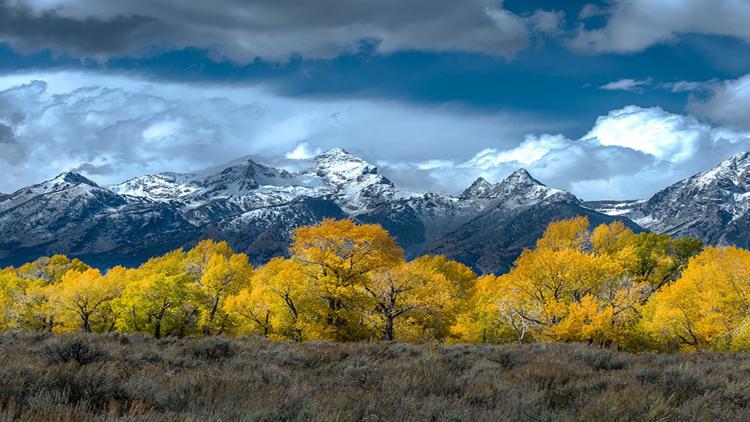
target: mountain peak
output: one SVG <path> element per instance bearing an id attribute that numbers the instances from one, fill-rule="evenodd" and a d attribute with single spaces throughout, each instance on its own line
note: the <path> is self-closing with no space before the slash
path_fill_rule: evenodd
<path id="1" fill-rule="evenodd" d="M 484 197 L 488 197 L 494 185 L 491 184 L 482 177 L 479 177 L 466 189 L 461 193 L 460 198 L 463 199 L 475 198 Z"/>
<path id="2" fill-rule="evenodd" d="M 745 151 L 747 152 L 744 152 L 738 153 L 729 158 L 727 161 L 737 162 L 741 162 L 750 161 L 750 152 Z"/>
<path id="3" fill-rule="evenodd" d="M 492 195 L 518 204 L 531 204 L 541 202 L 557 201 L 564 202 L 578 202 L 579 200 L 572 194 L 566 191 L 561 190 L 548 187 L 531 176 L 527 170 L 520 168 L 512 173 L 502 181 L 493 187 Z"/>
<path id="4" fill-rule="evenodd" d="M 65 183 L 75 185 L 86 184 L 95 187 L 99 187 L 96 183 L 76 172 L 68 171 L 61 173 L 48 182 L 54 184 L 61 183 Z"/>
<path id="5" fill-rule="evenodd" d="M 335 147 L 326 150 L 313 158 L 314 161 L 325 160 L 342 160 L 361 159 L 350 153 L 344 149 L 339 147 Z"/>
<path id="6" fill-rule="evenodd" d="M 730 183 L 747 188 L 748 183 L 750 183 L 750 152 L 743 152 L 734 155 L 718 164 L 717 166 L 707 171 L 703 172 L 683 181 L 689 184 L 694 183 L 700 186 L 705 187 L 714 183 Z"/>
<path id="7" fill-rule="evenodd" d="M 318 155 L 313 159 L 319 175 L 340 181 L 356 179 L 362 175 L 371 174 L 377 174 L 377 167 L 359 157 L 352 154 L 341 148 L 332 148 Z"/>
<path id="8" fill-rule="evenodd" d="M 539 185 L 545 186 L 540 182 L 533 178 L 527 170 L 523 168 L 519 168 L 504 179 L 501 183 L 507 183 L 520 184 L 518 183 Z"/>

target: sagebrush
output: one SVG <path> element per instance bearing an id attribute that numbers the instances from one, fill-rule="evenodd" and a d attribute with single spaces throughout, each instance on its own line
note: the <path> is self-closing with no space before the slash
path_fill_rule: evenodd
<path id="1" fill-rule="evenodd" d="M 0 420 L 37 420 L 218 421 L 272 421 L 491 420 L 506 421 L 615 420 L 620 421 L 749 420 L 750 412 L 750 355 L 725 353 L 633 354 L 577 344 L 467 345 L 410 344 L 386 342 L 334 343 L 321 341 L 301 343 L 272 342 L 261 337 L 231 339 L 219 337 L 155 339 L 151 336 L 114 334 L 27 334 L 13 332 L 0 335 Z"/>

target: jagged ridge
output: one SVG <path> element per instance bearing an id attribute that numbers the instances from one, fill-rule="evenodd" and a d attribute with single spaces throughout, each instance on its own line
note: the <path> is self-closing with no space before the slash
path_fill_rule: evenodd
<path id="1" fill-rule="evenodd" d="M 710 244 L 733 244 L 744 247 L 750 247 L 749 233 L 750 209 L 750 153 L 744 152 L 733 156 L 708 171 L 702 172 L 680 181 L 658 192 L 646 201 L 633 201 L 621 203 L 590 203 L 589 206 L 602 212 L 627 216 L 644 227 L 657 232 L 678 236 L 695 236 Z"/>
<path id="2" fill-rule="evenodd" d="M 256 263 L 286 253 L 290 231 L 296 227 L 317 222 L 324 218 L 352 218 L 362 222 L 381 224 L 393 234 L 410 255 L 438 252 L 460 260 L 485 272 L 503 271 L 528 242 L 551 221 L 565 215 L 586 214 L 604 221 L 613 219 L 581 207 L 580 200 L 568 192 L 547 187 L 522 168 L 494 185 L 480 178 L 457 197 L 433 193 L 419 195 L 399 191 L 390 180 L 379 174 L 376 166 L 340 148 L 334 148 L 314 157 L 304 170 L 292 172 L 263 165 L 249 159 L 241 160 L 218 170 L 205 173 L 163 173 L 134 178 L 114 186 L 103 187 L 76 173 L 65 173 L 50 181 L 21 190 L 0 200 L 0 232 L 5 240 L 0 245 L 0 263 L 16 263 L 54 252 L 93 258 L 101 267 L 120 263 L 127 256 L 127 263 L 137 263 L 156 251 L 192 244 L 203 238 L 227 239 L 236 250 L 247 252 Z M 493 243 L 492 238 L 507 238 L 511 223 L 524 220 L 525 233 L 513 242 Z M 488 245 L 498 248 L 513 247 L 507 251 L 489 250 Z M 465 250 L 477 250 L 469 255 Z"/>

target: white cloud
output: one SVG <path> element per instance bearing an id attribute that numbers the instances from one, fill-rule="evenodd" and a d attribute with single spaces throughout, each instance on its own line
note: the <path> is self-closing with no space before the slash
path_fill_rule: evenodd
<path id="1" fill-rule="evenodd" d="M 601 86 L 600 85 L 600 89 L 612 91 L 617 90 L 637 92 L 641 90 L 642 88 L 651 84 L 653 80 L 650 77 L 645 79 L 638 80 L 634 79 L 623 79 L 616 81 L 610 82 Z"/>
<path id="2" fill-rule="evenodd" d="M 750 149 L 750 133 L 705 124 L 692 117 L 667 112 L 657 107 L 647 108 L 629 106 L 599 117 L 590 131 L 580 139 L 569 139 L 561 135 L 528 135 L 516 148 L 491 148 L 482 150 L 469 160 L 445 163 L 430 170 L 430 180 L 457 182 L 463 187 L 480 175 L 491 181 L 498 181 L 517 168 L 525 167 L 536 177 L 551 186 L 566 189 L 586 199 L 630 199 L 647 197 L 671 183 L 713 166 L 735 153 Z"/>
<path id="3" fill-rule="evenodd" d="M 716 88 L 718 82 L 715 80 L 710 80 L 706 81 L 680 81 L 664 83 L 660 84 L 659 87 L 670 91 L 676 93 L 688 92 L 689 93 L 699 93 L 711 91 Z"/>
<path id="4" fill-rule="evenodd" d="M 750 134 L 740 128 L 713 126 L 693 117 L 671 113 L 659 108 L 624 107 L 599 117 L 587 135 L 575 140 L 556 133 L 562 128 L 558 122 L 541 122 L 528 116 L 506 113 L 486 113 L 450 107 L 428 107 L 399 102 L 367 99 L 319 99 L 283 97 L 261 86 L 154 83 L 134 76 L 93 73 L 64 72 L 0 76 L 0 123 L 3 135 L 0 145 L 0 165 L 4 171 L 0 191 L 5 192 L 49 178 L 64 170 L 78 170 L 102 183 L 114 183 L 133 176 L 162 171 L 187 171 L 216 166 L 246 155 L 259 156 L 261 162 L 290 166 L 324 148 L 341 146 L 378 164 L 383 172 L 399 186 L 418 191 L 459 192 L 480 175 L 495 182 L 519 167 L 526 167 L 536 178 L 552 186 L 567 189 L 586 199 L 646 197 L 669 184 L 710 167 L 734 153 L 750 149 Z M 712 101 L 743 101 L 744 80 L 723 85 Z"/>
<path id="5" fill-rule="evenodd" d="M 449 160 L 430 160 L 411 163 L 418 169 L 421 170 L 433 170 L 438 169 L 449 168 L 453 166 L 453 162 Z M 397 162 L 390 165 L 394 168 L 398 166 Z"/>
<path id="6" fill-rule="evenodd" d="M 658 107 L 645 109 L 634 106 L 629 106 L 622 109 L 611 111 L 608 115 L 598 118 L 596 124 L 589 133 L 585 135 L 583 139 L 595 139 L 600 145 L 620 146 L 643 152 L 663 161 L 678 162 L 689 160 L 702 146 L 724 142 L 731 142 L 745 138 L 747 134 L 731 133 L 716 129 L 691 117 L 669 113 Z"/>
<path id="7" fill-rule="evenodd" d="M 373 160 L 408 162 L 425 160 L 425 145 L 429 145 L 429 159 L 469 158 L 473 152 L 492 146 L 512 147 L 524 133 L 561 127 L 555 122 L 540 123 L 532 117 L 514 113 L 480 113 L 453 107 L 427 107 L 385 100 L 292 98 L 279 95 L 261 85 L 243 85 L 156 83 L 135 76 L 80 72 L 13 74 L 0 77 L 0 124 L 3 128 L 0 146 L 0 164 L 4 173 L 0 181 L 0 191 L 5 192 L 47 179 L 64 170 L 78 169 L 102 183 L 113 183 L 132 176 L 163 171 L 186 171 L 215 166 L 242 156 L 255 155 L 270 159 L 309 157 L 322 148 L 340 146 Z"/>
<path id="8" fill-rule="evenodd" d="M 596 5 L 592 4 L 585 4 L 581 9 L 578 16 L 578 20 L 584 20 L 593 17 L 603 15 L 606 13 L 602 8 Z"/>
<path id="9" fill-rule="evenodd" d="M 522 143 L 518 146 L 514 148 L 505 150 L 499 150 L 492 148 L 481 151 L 470 160 L 462 164 L 462 167 L 473 168 L 490 169 L 504 164 L 511 163 L 523 165 L 530 165 L 538 161 L 552 150 L 566 147 L 568 143 L 567 139 L 561 135 L 545 135 L 540 136 L 532 135 L 527 135 Z"/>
<path id="10" fill-rule="evenodd" d="M 313 147 L 307 142 L 299 142 L 292 151 L 285 154 L 285 158 L 292 160 L 304 160 L 312 158 L 322 152 L 322 149 Z"/>
<path id="11" fill-rule="evenodd" d="M 714 122 L 743 130 L 750 130 L 750 73 L 736 80 L 732 80 L 721 83 L 713 83 L 711 95 L 707 100 L 703 101 L 694 99 L 688 107 L 690 111 L 702 117 L 709 119 Z"/>
<path id="12" fill-rule="evenodd" d="M 559 34 L 563 29 L 565 17 L 565 13 L 561 11 L 549 11 L 540 9 L 535 11 L 532 15 L 527 18 L 527 21 L 533 29 L 537 32 L 548 34 Z"/>
<path id="13" fill-rule="evenodd" d="M 614 0 L 604 12 L 607 16 L 606 24 L 602 28 L 589 29 L 582 25 L 575 36 L 570 42 L 571 47 L 581 51 L 593 53 L 605 53 L 609 52 L 624 53 L 638 52 L 656 44 L 677 41 L 682 34 L 696 33 L 734 37 L 750 43 L 750 2 L 739 0 Z M 584 18 L 600 14 L 590 7 L 584 7 L 581 14 Z"/>

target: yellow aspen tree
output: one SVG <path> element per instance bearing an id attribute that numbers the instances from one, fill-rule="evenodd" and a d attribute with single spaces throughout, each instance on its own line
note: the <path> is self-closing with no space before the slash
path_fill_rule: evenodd
<path id="1" fill-rule="evenodd" d="M 460 286 L 450 280 L 433 265 L 430 259 L 416 262 L 405 263 L 373 273 L 366 282 L 361 285 L 366 297 L 362 304 L 361 312 L 383 340 L 430 341 L 442 341 L 448 336 L 458 314 L 460 295 L 458 291 Z"/>
<path id="2" fill-rule="evenodd" d="M 690 261 L 681 278 L 665 286 L 651 297 L 644 309 L 643 325 L 660 343 L 665 349 L 679 349 L 750 350 L 750 333 L 747 328 L 750 323 L 750 251 L 733 247 L 709 247 Z"/>
<path id="3" fill-rule="evenodd" d="M 293 234 L 293 241 L 290 249 L 294 259 L 302 265 L 313 289 L 324 299 L 327 305 L 321 319 L 335 340 L 356 340 L 369 338 L 372 334 L 357 308 L 357 302 L 362 300 L 359 287 L 365 284 L 371 273 L 391 267 L 403 261 L 403 252 L 397 245 L 394 239 L 380 225 L 364 224 L 360 225 L 348 220 L 333 220 L 327 219 L 320 224 L 296 229 Z"/>
<path id="4" fill-rule="evenodd" d="M 128 332 L 148 332 L 158 338 L 164 335 L 182 336 L 193 333 L 198 314 L 199 305 L 196 299 L 198 295 L 198 287 L 192 276 L 185 272 L 185 253 L 181 250 L 176 250 L 158 258 L 153 259 L 141 266 L 124 288 L 121 295 L 112 302 L 117 316 L 116 325 L 118 330 Z"/>
<path id="5" fill-rule="evenodd" d="M 59 282 L 64 274 L 68 271 L 72 270 L 82 272 L 90 268 L 84 263 L 77 259 L 70 259 L 64 255 L 55 255 L 51 257 L 43 257 L 19 267 L 17 272 L 19 276 L 32 280 L 40 280 L 49 284 Z"/>
<path id="6" fill-rule="evenodd" d="M 275 258 L 255 271 L 250 282 L 250 286 L 227 298 L 224 309 L 237 326 L 236 331 L 239 334 L 257 333 L 273 339 L 298 341 L 330 337 L 326 326 L 315 318 L 323 313 L 327 304 L 318 293 L 310 289 L 311 285 L 310 281 L 301 265 L 292 259 Z"/>
<path id="7" fill-rule="evenodd" d="M 111 331 L 114 327 L 114 323 L 109 306 L 109 302 L 118 297 L 123 286 L 119 283 L 125 270 L 121 268 L 117 268 L 110 271 L 109 276 L 103 276 L 97 269 L 91 269 L 81 272 L 75 270 L 67 271 L 63 276 L 60 282 L 51 286 L 49 291 L 50 306 L 58 317 L 59 331 L 71 331 L 80 330 L 84 332 L 92 332 Z"/>
<path id="8" fill-rule="evenodd" d="M 226 255 L 217 253 L 211 256 L 198 281 L 201 298 L 199 324 L 203 333 L 209 335 L 216 335 L 224 333 L 230 323 L 228 314 L 224 310 L 224 304 L 228 296 L 235 294 L 241 289 L 249 287 L 253 271 L 247 256 L 243 254 L 236 254 Z"/>

